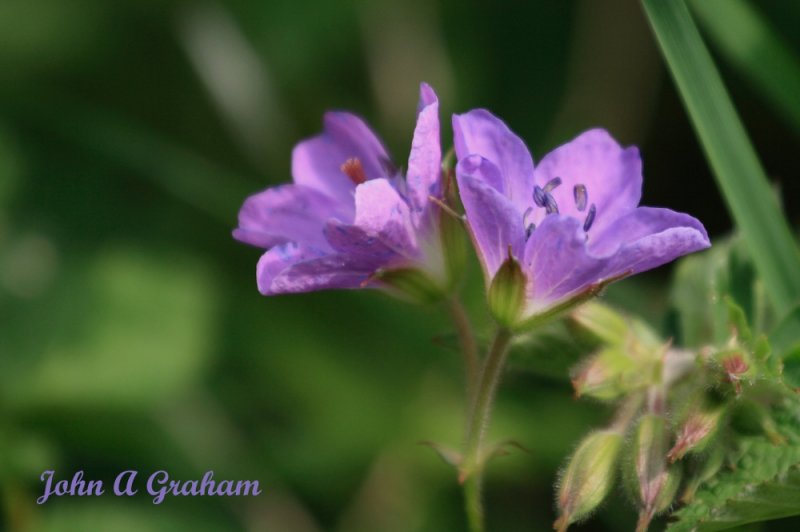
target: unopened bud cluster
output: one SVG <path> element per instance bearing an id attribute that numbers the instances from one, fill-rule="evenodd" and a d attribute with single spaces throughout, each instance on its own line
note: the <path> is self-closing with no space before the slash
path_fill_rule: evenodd
<path id="1" fill-rule="evenodd" d="M 770 359 L 768 345 L 742 327 L 732 328 L 732 337 L 720 348 L 708 347 L 695 352 L 679 349 L 659 337 L 644 323 L 630 319 L 599 303 L 588 303 L 571 314 L 575 334 L 592 336 L 600 345 L 596 352 L 578 365 L 571 375 L 576 396 L 587 396 L 615 404 L 618 412 L 607 429 L 593 432 L 584 438 L 562 472 L 557 497 L 559 517 L 554 524 L 555 530 L 564 531 L 570 525 L 585 518 L 600 506 L 619 477 L 638 509 L 637 532 L 645 532 L 654 518 L 678 504 L 691 500 L 698 487 L 724 467 L 726 451 L 724 444 L 730 432 L 743 423 L 750 429 L 759 430 L 777 444 L 784 442 L 770 415 L 762 384 L 770 381 L 759 378 L 776 371 Z"/>

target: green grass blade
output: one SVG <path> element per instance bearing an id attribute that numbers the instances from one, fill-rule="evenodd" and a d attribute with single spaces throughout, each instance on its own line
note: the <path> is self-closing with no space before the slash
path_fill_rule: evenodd
<path id="1" fill-rule="evenodd" d="M 661 49 L 733 218 L 741 231 L 769 295 L 780 313 L 788 312 L 794 302 L 800 299 L 800 256 L 789 227 L 773 194 L 764 172 L 714 64 L 683 0 L 643 0 L 644 7 Z"/>
<path id="2" fill-rule="evenodd" d="M 800 136 L 800 62 L 763 16 L 746 0 L 727 0 L 723 2 L 713 2 L 692 0 L 690 5 L 700 24 L 706 31 L 710 39 L 722 56 L 750 82 L 796 133 Z"/>

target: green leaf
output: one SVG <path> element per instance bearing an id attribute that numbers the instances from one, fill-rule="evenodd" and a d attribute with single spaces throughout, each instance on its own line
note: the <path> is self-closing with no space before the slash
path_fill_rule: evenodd
<path id="1" fill-rule="evenodd" d="M 783 361 L 783 381 L 789 386 L 795 389 L 796 392 L 800 393 L 800 344 L 786 354 L 785 355 Z"/>
<path id="2" fill-rule="evenodd" d="M 644 7 L 670 71 L 675 81 L 729 209 L 742 233 L 767 292 L 779 312 L 787 312 L 800 297 L 800 256 L 789 227 L 771 190 L 770 185 L 716 68 L 683 0 L 643 0 Z"/>
<path id="3" fill-rule="evenodd" d="M 700 23 L 707 32 L 710 39 L 725 59 L 745 76 L 784 120 L 800 135 L 800 100 L 797 96 L 800 92 L 800 63 L 779 34 L 749 1 L 741 0 L 727 0 L 723 2 L 714 2 L 693 0 L 690 4 Z"/>
<path id="4" fill-rule="evenodd" d="M 783 318 L 774 330 L 770 333 L 770 342 L 773 350 L 781 356 L 792 351 L 796 351 L 800 346 L 800 306 L 797 306 Z"/>
<path id="5" fill-rule="evenodd" d="M 756 277 L 753 264 L 741 239 L 734 237 L 719 241 L 709 252 L 684 258 L 679 262 L 671 288 L 670 299 L 677 314 L 678 344 L 688 347 L 712 344 L 721 345 L 730 338 L 732 318 L 736 318 L 740 331 L 749 330 L 755 335 L 767 332 L 774 321 L 774 310 L 764 299 L 760 280 Z"/>
<path id="6" fill-rule="evenodd" d="M 726 320 L 726 311 L 720 304 L 718 284 L 721 271 L 725 266 L 730 245 L 728 240 L 714 245 L 708 252 L 687 257 L 678 263 L 671 286 L 670 298 L 672 305 L 676 312 L 677 324 L 677 339 L 679 344 L 689 347 L 724 341 L 724 336 L 720 338 L 720 333 Z"/>
<path id="7" fill-rule="evenodd" d="M 798 415 L 800 400 L 796 397 L 788 399 L 773 415 L 777 428 L 788 443 L 776 445 L 763 435 L 738 438 L 738 450 L 728 457 L 733 467 L 718 474 L 700 488 L 692 502 L 673 514 L 677 521 L 669 526 L 668 530 L 673 532 L 706 531 L 722 530 L 750 523 L 800 515 L 800 419 Z"/>

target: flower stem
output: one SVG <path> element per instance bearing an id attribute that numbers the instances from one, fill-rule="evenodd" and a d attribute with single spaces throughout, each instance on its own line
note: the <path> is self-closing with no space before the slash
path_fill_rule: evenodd
<path id="1" fill-rule="evenodd" d="M 495 393 L 501 376 L 503 372 L 512 334 L 507 328 L 498 328 L 488 355 L 483 365 L 467 425 L 464 456 L 460 471 L 460 479 L 464 485 L 465 503 L 470 532 L 483 532 L 484 522 L 481 494 L 481 488 L 483 461 L 483 440 L 488 426 Z"/>
<path id="2" fill-rule="evenodd" d="M 465 373 L 467 405 L 471 405 L 473 401 L 473 396 L 477 383 L 479 365 L 478 350 L 478 345 L 468 316 L 461 302 L 458 298 L 454 297 L 449 300 L 448 305 L 452 320 L 456 328 L 463 360 Z"/>
<path id="3" fill-rule="evenodd" d="M 465 506 L 469 528 L 469 532 L 484 532 L 484 514 L 482 502 L 481 485 L 481 472 L 477 472 L 465 480 L 463 486 L 465 501 Z"/>

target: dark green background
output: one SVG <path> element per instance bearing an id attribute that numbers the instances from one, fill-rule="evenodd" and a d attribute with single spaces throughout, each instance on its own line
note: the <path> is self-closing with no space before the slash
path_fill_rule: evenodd
<path id="1" fill-rule="evenodd" d="M 309 1 L 3 0 L 0 4 L 0 483 L 3 499 L 1 526 L 8 530 L 92 530 L 447 531 L 465 528 L 455 473 L 417 442 L 425 439 L 458 446 L 463 418 L 459 357 L 435 342 L 450 331 L 443 309 L 414 307 L 371 291 L 262 298 L 255 288 L 256 251 L 230 238 L 239 205 L 248 194 L 288 179 L 292 144 L 319 131 L 324 110 L 344 107 L 364 115 L 385 140 L 400 165 L 407 159 L 419 81 L 429 81 L 440 93 L 445 146 L 449 145 L 449 114 L 480 106 L 493 110 L 527 141 L 536 159 L 588 127 L 604 126 L 623 143 L 640 145 L 645 163 L 644 203 L 685 211 L 701 219 L 715 238 L 729 232 L 730 222 L 638 4 L 627 0 L 567 2 L 392 1 L 358 2 Z M 599 405 L 574 401 L 567 379 L 547 379 L 521 371 L 510 373 L 501 389 L 491 437 L 515 439 L 530 450 L 493 462 L 486 485 L 490 530 L 548 530 L 554 518 L 553 483 L 560 464 L 578 439 L 608 413 Z M 154 507 L 148 497 L 64 498 L 36 506 L 44 469 L 55 469 L 62 479 L 81 469 L 108 484 L 121 469 L 168 470 L 174 478 L 193 479 L 212 468 L 220 478 L 259 479 L 266 492 L 258 498 L 170 499 Z M 723 74 L 768 172 L 781 189 L 793 226 L 800 221 L 797 138 L 739 75 L 722 64 Z M 607 299 L 639 312 L 658 327 L 666 322 L 668 267 L 612 287 Z M 792 49 L 800 51 L 800 9 L 791 2 L 772 0 L 757 3 Z M 629 530 L 636 512 L 620 495 L 583 528 L 587 530 Z M 474 264 L 464 290 L 480 330 L 486 330 L 481 281 Z"/>

